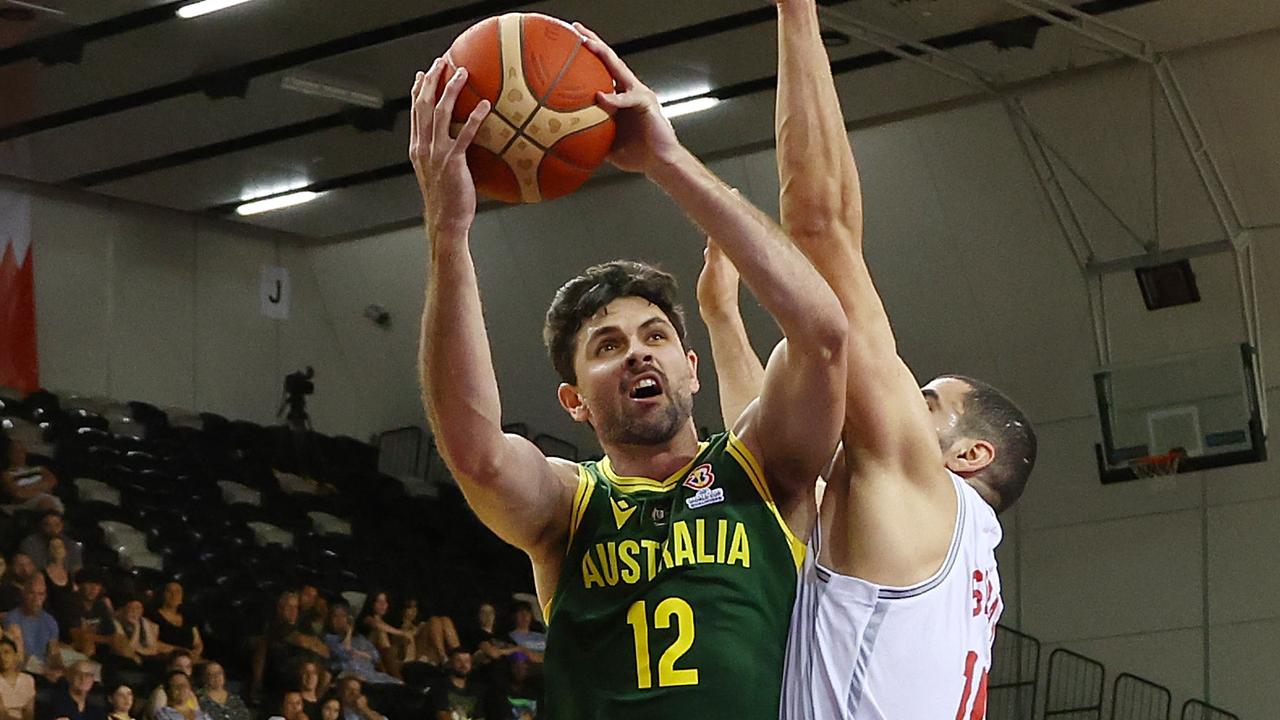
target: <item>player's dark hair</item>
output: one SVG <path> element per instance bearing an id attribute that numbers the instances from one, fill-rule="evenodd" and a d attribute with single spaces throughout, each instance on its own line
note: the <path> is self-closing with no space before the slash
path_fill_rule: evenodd
<path id="1" fill-rule="evenodd" d="M 683 348 L 686 334 L 683 310 L 675 301 L 677 284 L 673 276 L 647 264 L 633 261 L 616 260 L 591 267 L 562 286 L 556 293 L 546 316 L 543 334 L 554 368 L 564 382 L 575 385 L 577 380 L 573 362 L 576 346 L 576 336 L 584 321 L 616 299 L 631 296 L 642 298 L 662 310 L 674 328 Z"/>
<path id="2" fill-rule="evenodd" d="M 964 399 L 964 411 L 961 415 L 957 431 L 964 436 L 991 441 L 996 446 L 996 460 L 981 473 L 981 479 L 997 496 L 999 500 L 994 509 L 999 513 L 1012 506 L 1022 494 L 1035 464 L 1037 452 L 1037 440 L 1035 432 L 1026 416 L 1010 398 L 989 384 L 962 375 L 946 375 L 942 376 L 964 382 L 970 388 Z"/>

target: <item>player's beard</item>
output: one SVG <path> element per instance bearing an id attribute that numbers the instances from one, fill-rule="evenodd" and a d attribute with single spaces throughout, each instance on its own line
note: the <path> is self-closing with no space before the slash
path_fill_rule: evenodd
<path id="1" fill-rule="evenodd" d="M 692 393 L 685 389 L 670 388 L 664 396 L 667 402 L 659 408 L 647 410 L 627 410 L 624 404 L 615 416 L 600 424 L 603 439 L 615 444 L 646 445 L 659 445 L 668 442 L 681 430 L 692 416 Z"/>

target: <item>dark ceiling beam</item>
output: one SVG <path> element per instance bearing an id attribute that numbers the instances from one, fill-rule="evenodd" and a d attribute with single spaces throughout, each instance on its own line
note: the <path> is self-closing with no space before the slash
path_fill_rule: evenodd
<path id="1" fill-rule="evenodd" d="M 33 39 L 29 41 L 0 50 L 0 67 L 35 58 L 45 64 L 54 64 L 51 60 L 72 55 L 78 56 L 89 43 L 119 35 L 170 20 L 176 17 L 176 9 L 191 0 L 177 0 L 177 1 L 149 7 L 95 23 Z"/>
<path id="2" fill-rule="evenodd" d="M 1015 18 L 920 41 L 941 50 L 950 50 L 983 42 L 992 42 L 999 47 L 1002 39 L 1006 38 L 1010 26 L 1024 32 L 1029 25 L 1048 26 L 1048 21 L 1032 16 Z M 407 161 L 320 181 L 279 194 L 283 195 L 303 191 L 326 192 L 413 174 L 412 166 Z M 881 50 L 841 59 L 831 63 L 832 74 L 837 76 L 859 70 L 892 63 L 901 60 L 897 55 Z M 770 75 L 711 90 L 703 94 L 723 101 L 774 89 L 777 83 L 777 75 Z M 1076 6 L 1079 10 L 1096 16 L 1158 1 L 1153 0 L 1092 0 Z M 233 211 L 244 201 L 237 201 L 208 207 L 205 211 L 215 214 L 225 214 Z M 897 49 L 909 54 L 920 55 L 921 50 L 904 46 Z M 647 49 L 648 38 L 640 38 L 632 42 Z M 621 43 L 615 47 L 622 55 L 628 43 Z M 408 96 L 396 100 L 408 105 Z M 771 17 L 774 10 L 767 9 Z"/>
<path id="3" fill-rule="evenodd" d="M 92 187 L 215 157 L 303 136 L 353 123 L 353 116 L 346 110 L 324 116 L 203 146 L 83 174 L 64 181 L 68 184 L 80 187 Z M 623 55 L 663 48 L 770 21 L 776 17 L 776 11 L 769 6 L 620 42 L 614 46 L 616 51 Z M 382 111 L 397 113 L 410 109 L 408 95 L 386 101 Z"/>
<path id="4" fill-rule="evenodd" d="M 205 92 L 211 86 L 223 88 L 227 78 L 235 78 L 246 83 L 259 76 L 280 72 L 301 65 L 456 24 L 470 22 L 542 2 L 546 0 L 478 0 L 469 4 L 433 13 L 379 28 L 348 36 L 154 87 L 34 118 L 0 128 L 0 142 L 141 107 L 190 94 Z"/>

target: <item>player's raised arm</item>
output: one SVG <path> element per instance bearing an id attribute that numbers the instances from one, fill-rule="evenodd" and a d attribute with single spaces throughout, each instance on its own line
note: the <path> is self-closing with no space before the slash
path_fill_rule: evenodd
<path id="1" fill-rule="evenodd" d="M 862 254 L 863 226 L 860 181 L 823 42 L 815 0 L 777 0 L 779 19 L 779 72 L 776 123 L 781 215 L 784 228 L 831 285 L 848 316 L 849 327 L 846 453 L 851 464 L 866 462 L 888 464 L 903 472 L 884 474 L 937 485 L 943 478 L 937 439 L 916 379 L 899 357 L 891 326 Z"/>
<path id="2" fill-rule="evenodd" d="M 844 349 L 847 326 L 844 314 L 826 282 L 771 219 L 728 187 L 680 144 L 653 91 L 643 84 L 610 47 L 580 24 L 576 26 L 587 38 L 586 46 L 600 57 L 617 82 L 616 93 L 598 95 L 598 101 L 617 116 L 618 133 L 610 160 L 622 170 L 641 172 L 662 188 L 707 235 L 715 238 L 753 293 L 780 326 L 786 338 L 769 362 L 758 410 L 736 428 L 759 457 L 777 493 L 789 495 L 797 489 L 811 494 L 815 477 L 829 461 L 839 436 L 844 400 Z"/>
<path id="3" fill-rule="evenodd" d="M 473 182 L 465 160 L 465 150 L 490 106 L 482 100 L 454 140 L 447 127 L 457 97 L 465 81 L 465 69 L 442 79 L 444 64 L 438 60 L 427 74 L 418 74 L 413 90 L 410 154 L 426 206 L 425 219 L 430 245 L 430 261 L 419 360 L 424 401 L 437 443 L 448 466 L 479 518 L 504 540 L 528 552 L 537 561 L 540 553 L 552 553 L 567 531 L 570 501 L 577 470 L 571 462 L 548 460 L 526 439 L 501 432 L 501 408 L 468 241 L 477 203 Z M 445 82 L 445 91 L 438 104 L 434 102 L 438 83 Z"/>
<path id="4" fill-rule="evenodd" d="M 733 429 L 745 410 L 760 394 L 764 383 L 765 369 L 750 343 L 739 307 L 739 272 L 710 237 L 704 255 L 704 266 L 697 283 L 697 297 L 700 314 L 708 330 L 717 382 L 721 414 L 725 429 Z"/>

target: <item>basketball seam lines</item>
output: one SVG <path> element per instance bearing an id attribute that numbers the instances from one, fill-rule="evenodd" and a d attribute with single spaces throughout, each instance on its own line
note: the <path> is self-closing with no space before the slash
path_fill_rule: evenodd
<path id="1" fill-rule="evenodd" d="M 492 114 L 505 124 L 518 132 L 518 128 L 496 108 L 496 102 L 491 102 L 491 110 Z M 484 99 L 484 95 L 476 86 L 472 84 L 470 74 L 465 82 L 464 80 L 464 89 L 470 90 L 476 96 Z M 450 53 L 446 52 L 444 58 L 452 67 L 457 68 L 462 67 L 452 57 Z M 503 73 L 497 97 L 502 98 L 502 93 L 505 88 L 505 73 Z M 503 148 L 503 153 L 509 147 L 510 143 Z"/>
<path id="2" fill-rule="evenodd" d="M 546 153 L 550 152 L 550 148 L 543 146 L 532 138 L 525 136 L 525 129 L 532 123 L 538 112 L 544 108 L 544 101 L 552 93 L 569 69 L 579 49 L 583 45 L 580 37 L 577 43 L 564 63 L 557 76 L 552 80 L 543 96 L 532 95 L 535 99 L 535 107 L 523 123 L 518 129 L 518 136 L 524 136 L 537 147 Z M 531 89 L 524 61 L 524 19 L 522 16 L 520 24 L 518 38 L 520 45 L 521 60 L 520 65 L 522 78 L 526 89 Z"/>
<path id="3" fill-rule="evenodd" d="M 543 151 L 543 155 L 538 164 L 539 171 L 548 154 L 568 166 L 583 172 L 588 172 L 592 170 L 571 161 L 555 151 L 552 147 L 546 147 L 525 134 L 525 130 L 543 108 L 545 99 L 551 95 L 570 68 L 580 49 L 585 45 L 580 37 L 555 79 L 550 83 L 546 92 L 541 96 L 535 96 L 536 106 L 525 121 L 517 128 L 514 135 L 502 149 L 498 156 L 504 155 L 517 140 L 524 139 Z M 530 84 L 524 69 L 523 55 L 524 43 L 524 22 L 522 18 L 518 39 L 520 46 L 521 64 L 521 75 L 525 89 L 530 89 Z M 567 138 L 594 127 L 591 126 L 556 139 L 557 143 Z M 499 98 L 505 89 L 505 72 L 503 78 L 503 85 L 500 89 Z M 513 127 L 516 126 L 499 113 L 500 117 Z"/>
<path id="4" fill-rule="evenodd" d="M 546 149 L 529 138 L 524 136 L 523 130 L 541 107 L 541 102 L 534 96 L 536 105 L 523 124 L 517 126 L 504 116 L 499 114 L 510 125 L 515 128 L 515 132 L 498 154 L 502 158 L 515 142 L 523 138 L 527 140 L 543 151 L 545 156 Z M 520 78 L 525 91 L 531 90 L 524 69 L 524 18 L 521 17 L 517 33 L 518 49 L 518 58 L 511 61 L 519 60 Z M 502 28 L 501 23 L 498 23 L 500 65 L 502 69 L 503 82 L 497 99 L 501 100 L 506 89 L 505 77 L 508 59 L 503 56 Z"/>
<path id="5" fill-rule="evenodd" d="M 550 96 L 569 69 L 577 54 L 584 45 L 584 41 L 580 38 L 566 61 L 559 74 L 551 84 L 543 97 L 538 99 L 538 109 L 542 109 L 546 98 Z M 549 154 L 559 161 L 578 170 L 590 173 L 593 169 L 582 166 L 569 160 L 555 151 L 553 147 L 544 148 L 545 152 L 544 159 Z M 598 123 L 558 138 L 556 144 L 572 136 L 598 126 Z M 538 166 L 541 167 L 541 161 Z"/>
<path id="6" fill-rule="evenodd" d="M 547 87 L 547 92 L 540 96 L 534 95 L 535 108 L 516 131 L 516 136 L 512 138 L 501 151 L 506 152 L 513 143 L 523 137 L 537 148 L 543 152 L 543 160 L 547 159 L 547 155 L 552 153 L 552 149 L 543 146 L 543 144 L 526 135 L 525 131 L 538 115 L 538 111 L 545 108 L 544 102 L 556 90 L 556 86 L 564 79 L 564 75 L 573 63 L 573 58 L 577 58 L 577 50 L 583 45 L 580 37 L 576 44 L 570 52 L 556 77 Z M 520 23 L 520 65 L 520 76 L 525 82 L 525 90 L 530 90 L 529 79 L 525 71 L 525 20 L 521 18 Z M 565 139 L 561 137 L 556 139 L 556 143 Z M 537 165 L 540 169 L 542 164 L 540 159 Z M 564 158 L 556 158 L 564 163 Z M 505 62 L 502 67 L 507 67 Z"/>
<path id="7" fill-rule="evenodd" d="M 565 157 L 550 147 L 545 146 L 526 134 L 525 130 L 532 122 L 540 110 L 545 108 L 545 100 L 552 94 L 569 70 L 578 53 L 585 44 L 580 36 L 557 75 L 548 86 L 546 92 L 541 96 L 530 94 L 535 100 L 535 106 L 523 123 L 518 126 L 497 109 L 497 102 L 493 104 L 492 112 L 503 123 L 514 130 L 512 136 L 496 155 L 502 159 L 516 142 L 523 139 L 543 152 L 534 174 L 541 168 L 548 155 L 567 166 L 582 172 L 591 173 L 595 169 L 583 166 Z M 525 90 L 531 89 L 524 67 L 524 20 L 522 17 L 517 38 L 522 82 Z M 497 24 L 500 67 L 506 68 L 506 59 L 503 55 L 502 31 L 501 24 Z M 556 143 L 596 127 L 598 123 L 556 138 Z M 505 70 L 502 74 L 496 98 L 501 99 L 507 90 Z M 463 86 L 479 97 L 484 97 L 468 77 Z M 455 67 L 460 67 L 447 52 L 444 58 Z"/>

